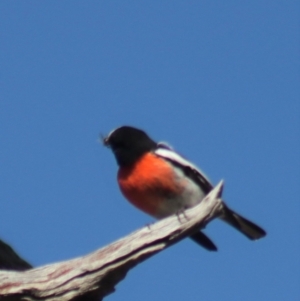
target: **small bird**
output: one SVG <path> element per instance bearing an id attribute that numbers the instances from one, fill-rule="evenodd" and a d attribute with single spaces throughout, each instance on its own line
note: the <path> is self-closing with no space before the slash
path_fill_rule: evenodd
<path id="1" fill-rule="evenodd" d="M 111 149 L 119 166 L 117 178 L 120 189 L 125 198 L 136 207 L 146 213 L 158 219 L 166 217 L 192 207 L 199 203 L 213 188 L 213 186 L 204 173 L 198 168 L 173 150 L 170 146 L 165 143 L 160 142 L 158 143 L 153 140 L 142 130 L 129 126 L 122 126 L 109 133 L 107 137 L 103 139 L 103 144 Z M 235 228 L 250 239 L 255 240 L 263 237 L 267 234 L 262 228 L 233 211 L 224 202 L 222 212 L 219 218 Z M 218 250 L 215 245 L 201 230 L 190 236 L 191 239 L 208 250 L 213 251 Z"/>

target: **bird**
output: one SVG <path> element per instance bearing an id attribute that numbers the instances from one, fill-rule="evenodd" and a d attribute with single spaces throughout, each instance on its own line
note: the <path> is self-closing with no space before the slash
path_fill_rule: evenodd
<path id="1" fill-rule="evenodd" d="M 103 144 L 112 150 L 119 167 L 117 174 L 117 179 L 119 187 L 124 197 L 137 208 L 158 220 L 179 213 L 200 203 L 213 188 L 212 184 L 208 178 L 201 170 L 178 153 L 169 145 L 164 142 L 155 142 L 145 131 L 128 125 L 124 125 L 110 132 L 107 136 L 103 138 Z M 251 240 L 256 240 L 265 236 L 266 232 L 260 227 L 229 208 L 223 201 L 222 211 L 219 218 L 239 231 Z M 214 243 L 203 231 L 199 230 L 190 236 L 192 240 L 209 251 L 217 251 L 217 247 Z"/>

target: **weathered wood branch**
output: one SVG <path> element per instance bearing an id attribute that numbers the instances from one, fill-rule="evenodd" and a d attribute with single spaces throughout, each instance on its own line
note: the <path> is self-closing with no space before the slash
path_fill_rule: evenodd
<path id="1" fill-rule="evenodd" d="M 220 182 L 215 188 L 199 205 L 186 211 L 178 216 L 172 216 L 145 227 L 105 247 L 85 256 L 67 261 L 44 266 L 20 272 L 12 271 L 0 271 L 0 300 L 37 300 L 58 301 L 101 300 L 107 295 L 114 291 L 115 285 L 123 279 L 131 268 L 153 255 L 161 251 L 191 234 L 200 228 L 204 228 L 206 224 L 219 215 L 222 205 L 221 196 L 224 182 Z"/>

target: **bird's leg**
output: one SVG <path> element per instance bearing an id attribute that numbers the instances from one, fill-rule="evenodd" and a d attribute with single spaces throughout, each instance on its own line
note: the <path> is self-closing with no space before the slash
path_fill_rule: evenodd
<path id="1" fill-rule="evenodd" d="M 181 223 L 182 222 L 180 217 L 181 213 L 187 221 L 189 220 L 188 216 L 186 214 L 186 209 L 189 209 L 186 207 L 184 207 L 180 209 L 176 212 L 176 215 L 178 219 L 178 221 Z"/>

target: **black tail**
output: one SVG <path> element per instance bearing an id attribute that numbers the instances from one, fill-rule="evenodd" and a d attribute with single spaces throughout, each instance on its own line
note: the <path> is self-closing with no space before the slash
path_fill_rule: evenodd
<path id="1" fill-rule="evenodd" d="M 215 244 L 210 240 L 211 239 L 202 232 L 200 231 L 193 234 L 189 237 L 195 242 L 206 249 L 210 251 L 217 251 L 217 246 L 216 248 Z"/>
<path id="2" fill-rule="evenodd" d="M 265 236 L 267 234 L 266 233 L 262 228 L 250 221 L 230 209 L 224 204 L 223 214 L 219 217 L 224 221 L 228 223 L 228 224 L 232 226 L 250 239 L 252 240 L 256 240 L 261 238 Z"/>

